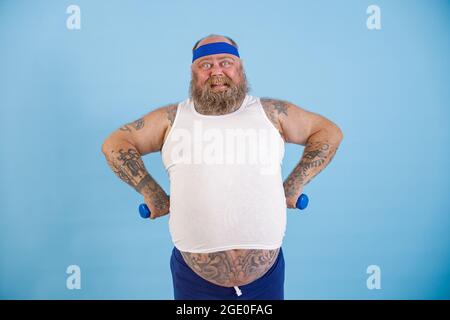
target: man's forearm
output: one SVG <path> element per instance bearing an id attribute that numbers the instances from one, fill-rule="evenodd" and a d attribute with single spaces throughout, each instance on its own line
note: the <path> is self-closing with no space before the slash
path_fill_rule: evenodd
<path id="1" fill-rule="evenodd" d="M 107 160 L 108 164 L 117 176 L 145 197 L 151 200 L 152 205 L 154 205 L 157 210 L 165 210 L 168 206 L 168 196 L 160 186 L 151 176 L 146 169 L 140 154 L 132 144 L 125 140 L 121 140 L 113 143 L 109 143 L 108 146 L 103 148 L 103 152 Z"/>
<path id="2" fill-rule="evenodd" d="M 342 139 L 340 135 L 328 130 L 321 130 L 310 136 L 306 143 L 302 157 L 300 161 L 291 173 L 283 183 L 286 197 L 298 196 L 299 191 L 327 166 L 331 161 L 337 150 Z"/>

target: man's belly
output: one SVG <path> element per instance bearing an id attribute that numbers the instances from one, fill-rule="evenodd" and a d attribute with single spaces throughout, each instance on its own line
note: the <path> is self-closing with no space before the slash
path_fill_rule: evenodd
<path id="1" fill-rule="evenodd" d="M 248 249 L 237 249 L 207 253 L 199 253 L 181 252 L 186 264 L 197 274 L 204 279 L 218 285 L 226 287 L 241 286 L 250 283 L 263 276 L 271 267 L 276 260 L 279 252 L 279 248 L 274 250 Z"/>

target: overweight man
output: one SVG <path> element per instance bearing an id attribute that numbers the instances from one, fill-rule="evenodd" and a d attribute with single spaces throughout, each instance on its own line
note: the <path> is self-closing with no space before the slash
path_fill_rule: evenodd
<path id="1" fill-rule="evenodd" d="M 210 35 L 196 42 L 192 51 L 191 79 L 189 97 L 183 101 L 157 108 L 136 121 L 126 124 L 109 135 L 102 145 L 102 151 L 115 174 L 141 194 L 151 213 L 150 218 L 154 219 L 169 214 L 169 230 L 174 245 L 170 261 L 175 299 L 212 299 L 233 300 L 237 299 L 284 300 L 284 262 L 282 244 L 285 233 L 287 208 L 294 208 L 304 186 L 331 162 L 344 135 L 337 125 L 323 116 L 306 110 L 286 101 L 249 95 L 249 89 L 243 64 L 235 41 L 228 37 L 219 35 Z M 159 151 L 170 182 L 170 197 L 153 178 L 144 165 L 141 156 Z M 287 178 L 283 182 L 281 170 L 285 142 L 304 146 L 302 157 Z"/>

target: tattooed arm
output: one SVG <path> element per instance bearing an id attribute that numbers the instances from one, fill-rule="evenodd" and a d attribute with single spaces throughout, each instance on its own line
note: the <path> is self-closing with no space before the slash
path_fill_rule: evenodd
<path id="1" fill-rule="evenodd" d="M 322 116 L 312 112 L 307 111 L 292 104 L 281 100 L 269 99 L 263 98 L 261 101 L 264 108 L 270 119 L 275 125 L 286 142 L 305 146 L 302 158 L 291 173 L 283 183 L 286 199 L 287 207 L 291 208 L 295 208 L 296 201 L 302 192 L 303 187 L 308 183 L 329 164 L 336 152 L 343 138 L 343 134 L 339 127 L 329 120 Z"/>
<path id="2" fill-rule="evenodd" d="M 102 146 L 102 151 L 106 159 L 108 164 L 117 176 L 136 190 L 136 191 L 144 196 L 144 200 L 151 212 L 151 219 L 165 215 L 169 213 L 170 200 L 169 197 L 161 187 L 148 172 L 142 160 L 141 156 L 152 152 L 156 152 L 161 150 L 167 132 L 169 127 L 173 122 L 177 105 L 176 104 L 160 108 L 153 111 L 141 118 L 133 122 L 126 124 L 111 134 L 104 142 Z"/>

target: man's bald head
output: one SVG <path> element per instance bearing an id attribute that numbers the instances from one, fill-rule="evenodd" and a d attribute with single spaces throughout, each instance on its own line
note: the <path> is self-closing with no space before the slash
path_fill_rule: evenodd
<path id="1" fill-rule="evenodd" d="M 232 39 L 229 37 L 221 35 L 213 34 L 211 34 L 207 36 L 202 38 L 196 42 L 192 50 L 193 51 L 202 45 L 217 42 L 225 42 L 230 44 L 238 48 L 238 46 L 236 42 Z"/>

